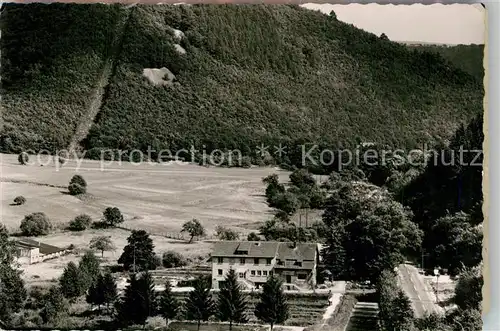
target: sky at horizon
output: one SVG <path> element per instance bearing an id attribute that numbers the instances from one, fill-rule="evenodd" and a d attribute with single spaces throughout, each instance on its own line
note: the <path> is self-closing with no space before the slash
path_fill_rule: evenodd
<path id="1" fill-rule="evenodd" d="M 318 10 L 324 13 L 328 14 L 333 10 L 341 21 L 352 24 L 359 28 L 378 35 L 385 33 L 391 41 L 400 41 L 434 43 L 451 44 L 484 44 L 485 38 L 485 10 L 478 4 L 455 4 L 449 5 L 437 4 L 427 5 L 417 4 L 409 5 L 349 4 L 345 5 L 333 4 L 321 4 L 307 3 L 301 6 L 309 9 Z"/>

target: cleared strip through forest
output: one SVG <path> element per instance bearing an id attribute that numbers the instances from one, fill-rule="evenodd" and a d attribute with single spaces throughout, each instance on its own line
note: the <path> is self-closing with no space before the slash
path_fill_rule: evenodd
<path id="1" fill-rule="evenodd" d="M 129 18 L 135 4 L 131 4 L 122 8 L 127 12 L 118 21 L 115 28 L 113 40 L 111 46 L 111 51 L 104 61 L 104 65 L 96 86 L 90 97 L 90 102 L 88 110 L 79 123 L 71 140 L 68 148 L 70 155 L 74 155 L 74 151 L 78 148 L 78 144 L 87 136 L 94 121 L 101 108 L 107 87 L 111 78 L 114 74 L 117 61 L 120 55 L 122 42 Z"/>

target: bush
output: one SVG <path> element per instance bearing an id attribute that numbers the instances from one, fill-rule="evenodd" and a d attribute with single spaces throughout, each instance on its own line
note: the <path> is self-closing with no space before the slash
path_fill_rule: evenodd
<path id="1" fill-rule="evenodd" d="M 162 260 L 163 267 L 168 268 L 180 267 L 188 265 L 186 260 L 180 253 L 173 251 L 168 251 L 163 253 Z"/>
<path id="2" fill-rule="evenodd" d="M 242 157 L 241 163 L 241 167 L 246 168 L 250 168 L 252 164 L 251 161 L 250 157 L 246 156 Z"/>
<path id="3" fill-rule="evenodd" d="M 14 199 L 14 203 L 17 205 L 22 205 L 26 203 L 26 198 L 25 198 L 22 196 L 18 196 Z"/>
<path id="4" fill-rule="evenodd" d="M 215 230 L 215 236 L 220 240 L 232 241 L 240 239 L 239 238 L 239 234 L 233 230 L 227 228 L 222 226 L 218 225 Z"/>
<path id="5" fill-rule="evenodd" d="M 85 194 L 86 192 L 86 188 L 76 183 L 72 183 L 68 186 L 68 190 L 71 195 L 76 195 Z"/>
<path id="6" fill-rule="evenodd" d="M 260 239 L 259 235 L 254 232 L 250 232 L 252 233 L 248 234 L 247 239 L 249 241 L 260 241 Z"/>
<path id="7" fill-rule="evenodd" d="M 70 181 L 70 184 L 74 184 L 74 183 L 79 185 L 85 188 L 87 187 L 87 184 L 85 180 L 82 176 L 77 174 L 72 177 Z"/>
<path id="8" fill-rule="evenodd" d="M 77 174 L 72 177 L 69 184 L 68 189 L 71 195 L 75 195 L 86 194 L 87 184 L 86 182 L 82 176 Z"/>
<path id="9" fill-rule="evenodd" d="M 44 235 L 48 234 L 51 227 L 50 221 L 46 215 L 42 212 L 37 212 L 26 216 L 21 222 L 20 229 L 23 235 L 28 236 L 37 236 Z"/>
<path id="10" fill-rule="evenodd" d="M 90 216 L 85 214 L 81 214 L 76 217 L 70 222 L 69 229 L 72 231 L 82 231 L 86 229 L 91 225 L 92 221 L 91 217 Z"/>
<path id="11" fill-rule="evenodd" d="M 21 165 L 25 165 L 29 161 L 29 157 L 27 153 L 25 152 L 21 152 L 23 153 L 20 153 L 18 157 L 18 161 Z"/>

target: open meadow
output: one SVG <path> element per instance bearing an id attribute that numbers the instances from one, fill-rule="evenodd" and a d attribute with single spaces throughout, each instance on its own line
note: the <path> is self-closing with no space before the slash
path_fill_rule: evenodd
<path id="1" fill-rule="evenodd" d="M 30 165 L 20 165 L 16 155 L 1 154 L 1 207 L 2 221 L 12 233 L 18 231 L 23 216 L 35 212 L 44 212 L 50 219 L 55 229 L 51 234 L 38 238 L 41 242 L 61 247 L 74 245 L 77 250 L 86 248 L 93 237 L 103 235 L 111 236 L 117 249 L 115 252 L 106 252 L 104 257 L 110 264 L 117 260 L 131 232 L 121 229 L 89 230 L 74 233 L 64 230 L 70 220 L 82 213 L 88 214 L 95 220 L 100 220 L 105 207 L 118 207 L 126 217 L 122 226 L 131 229 L 143 229 L 152 235 L 157 253 L 172 249 L 189 257 L 206 256 L 210 251 L 212 243 L 202 241 L 188 244 L 186 240 L 173 240 L 164 235 L 179 235 L 183 223 L 194 218 L 200 221 L 210 237 L 217 225 L 224 225 L 244 234 L 255 229 L 256 224 L 272 217 L 272 211 L 265 202 L 262 178 L 273 173 L 278 173 L 282 182 L 288 179 L 288 173 L 274 168 L 219 168 L 177 163 L 162 164 L 156 163 L 136 165 L 126 162 L 110 164 L 101 168 L 100 161 L 84 160 L 70 160 L 63 166 L 57 166 L 47 157 L 30 156 Z M 67 257 L 29 266 L 25 270 L 26 277 L 38 276 L 36 280 L 49 280 L 58 276 L 71 257 Z M 88 183 L 87 195 L 83 199 L 67 194 L 67 186 L 72 176 L 77 173 L 82 175 Z M 18 206 L 12 204 L 14 198 L 21 195 L 27 199 L 26 204 Z"/>

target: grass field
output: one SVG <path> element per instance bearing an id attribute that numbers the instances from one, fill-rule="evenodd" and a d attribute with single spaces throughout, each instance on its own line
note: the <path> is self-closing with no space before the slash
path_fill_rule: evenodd
<path id="1" fill-rule="evenodd" d="M 80 165 L 73 159 L 59 169 L 45 157 L 38 162 L 33 155 L 30 160 L 34 165 L 19 165 L 16 155 L 1 154 L 2 222 L 12 231 L 17 231 L 24 216 L 33 212 L 45 212 L 58 230 L 40 239 L 42 242 L 62 247 L 72 244 L 78 249 L 85 249 L 92 238 L 98 235 L 111 235 L 117 248 L 116 252 L 106 252 L 105 257 L 110 264 L 119 257 L 130 231 L 120 229 L 88 230 L 81 233 L 70 233 L 62 230 L 72 218 L 82 213 L 88 214 L 95 220 L 99 219 L 105 207 L 119 207 L 125 217 L 124 227 L 145 230 L 152 234 L 157 253 L 172 249 L 191 257 L 208 255 L 212 244 L 208 242 L 197 242 L 189 245 L 186 241 L 166 238 L 163 234 L 179 234 L 183 222 L 197 217 L 211 236 L 217 225 L 228 226 L 244 234 L 252 230 L 252 225 L 272 217 L 263 195 L 265 187 L 260 179 L 272 173 L 279 173 L 281 181 L 286 181 L 289 173 L 271 168 L 254 168 L 250 169 L 230 168 L 210 168 L 187 164 L 153 164 L 135 165 L 125 162 L 101 168 L 99 161 L 84 160 Z M 73 257 L 67 256 L 63 258 L 27 267 L 25 271 L 26 277 L 37 276 L 41 278 L 29 278 L 36 282 L 51 279 L 58 276 L 64 266 Z M 67 194 L 66 187 L 71 177 L 77 173 L 81 174 L 88 182 L 88 196 L 82 199 Z M 11 205 L 14 198 L 20 194 L 27 199 L 27 203 L 20 206 Z"/>

